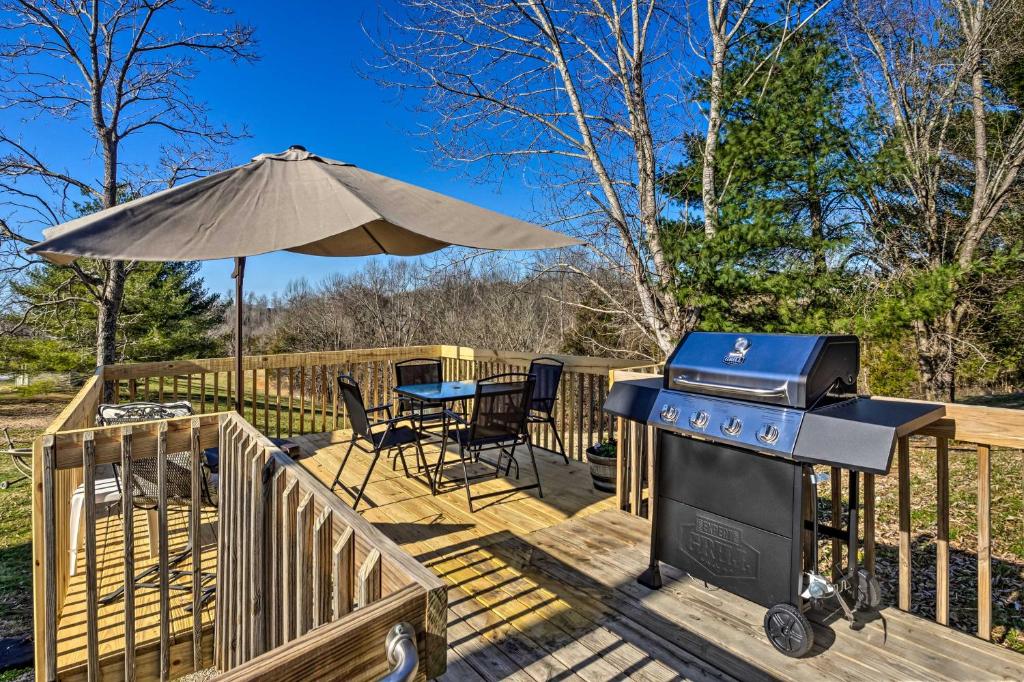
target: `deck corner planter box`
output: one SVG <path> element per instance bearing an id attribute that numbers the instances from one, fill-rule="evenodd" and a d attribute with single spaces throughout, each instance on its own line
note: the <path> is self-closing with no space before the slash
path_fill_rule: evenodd
<path id="1" fill-rule="evenodd" d="M 590 467 L 594 489 L 605 492 L 615 492 L 616 486 L 616 464 L 617 450 L 615 440 L 607 443 L 592 445 L 586 449 L 587 459 Z"/>

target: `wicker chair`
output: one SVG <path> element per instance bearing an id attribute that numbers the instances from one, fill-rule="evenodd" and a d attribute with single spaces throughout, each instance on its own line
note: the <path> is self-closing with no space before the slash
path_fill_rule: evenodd
<path id="1" fill-rule="evenodd" d="M 411 421 L 407 416 L 392 417 L 390 405 L 382 405 L 370 408 L 365 406 L 358 383 L 350 375 L 340 374 L 337 378 L 338 390 L 349 416 L 352 428 L 352 435 L 349 447 L 341 462 L 331 487 L 332 492 L 338 486 L 353 494 L 341 481 L 341 476 L 353 449 L 358 445 L 362 451 L 372 453 L 373 457 L 360 487 L 354 494 L 353 509 L 356 509 L 364 494 L 374 468 L 381 454 L 387 451 L 396 450 L 406 476 L 410 474 L 404 454 L 405 447 L 412 445 L 416 449 L 418 469 L 425 472 L 432 487 L 429 471 L 420 441 L 420 432 L 409 426 L 401 426 L 400 423 Z M 387 414 L 384 420 L 371 420 L 369 415 L 380 412 Z"/>
<path id="2" fill-rule="evenodd" d="M 506 373 L 488 377 L 477 382 L 471 419 L 467 421 L 462 416 L 450 411 L 446 413 L 450 422 L 457 426 L 446 430 L 434 477 L 438 481 L 445 463 L 446 446 L 449 439 L 458 443 L 469 510 L 473 512 L 473 501 L 515 491 L 537 489 L 539 497 L 543 497 L 540 475 L 526 426 L 530 399 L 535 388 L 532 375 L 521 373 Z M 527 445 L 536 481 L 530 484 L 473 496 L 471 489 L 471 481 L 486 477 L 498 478 L 504 464 L 505 476 L 509 475 L 514 464 L 519 479 L 519 465 L 514 454 L 519 445 Z M 495 468 L 493 476 L 487 473 L 470 476 L 468 472 L 469 460 L 486 463 Z M 498 459 L 492 462 L 482 458 L 481 452 L 498 451 Z M 505 456 L 509 461 L 503 463 Z"/>
<path id="3" fill-rule="evenodd" d="M 183 401 L 174 403 L 137 402 L 122 404 L 103 404 L 99 406 L 96 419 L 97 426 L 110 426 L 182 417 L 194 414 L 190 403 Z M 132 461 L 132 506 L 151 513 L 158 508 L 158 461 L 154 458 L 139 458 Z M 188 452 L 167 453 L 166 462 L 168 505 L 175 504 L 189 508 L 193 501 L 191 478 L 192 454 Z M 196 539 L 190 536 L 187 547 L 169 559 L 171 589 L 191 592 L 191 586 L 172 584 L 179 578 L 193 575 L 191 570 L 172 569 L 191 556 Z M 136 588 L 159 589 L 159 584 L 151 579 L 159 570 L 159 565 L 150 567 L 135 575 L 134 581 Z M 207 469 L 204 464 L 201 480 L 200 502 L 205 506 L 216 506 L 211 494 Z M 213 597 L 215 574 L 204 573 L 199 577 L 204 587 L 201 604 Z M 124 588 L 122 587 L 98 600 L 103 604 L 112 603 L 123 596 Z M 121 467 L 114 463 L 115 479 L 120 490 Z"/>
<path id="4" fill-rule="evenodd" d="M 560 361 L 553 358 L 543 357 L 532 360 L 528 372 L 535 380 L 534 390 L 529 403 L 529 413 L 527 419 L 528 424 L 544 424 L 550 426 L 559 452 L 568 466 L 569 461 L 553 415 L 564 364 Z"/>

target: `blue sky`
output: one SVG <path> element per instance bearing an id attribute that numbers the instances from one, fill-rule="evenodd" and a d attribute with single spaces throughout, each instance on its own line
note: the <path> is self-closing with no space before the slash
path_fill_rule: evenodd
<path id="1" fill-rule="evenodd" d="M 253 65 L 199 61 L 201 72 L 190 88 L 196 98 L 209 104 L 211 120 L 248 128 L 251 138 L 239 141 L 230 151 L 233 163 L 243 163 L 258 153 L 280 151 L 292 144 L 302 144 L 312 151 L 520 217 L 530 217 L 532 196 L 518 175 L 487 185 L 471 182 L 461 173 L 433 168 L 428 155 L 418 150 L 424 142 L 412 134 L 419 126 L 430 123 L 409 109 L 409 104 L 356 73 L 358 68 L 375 53 L 360 24 L 373 25 L 379 12 L 377 1 L 328 2 L 292 3 L 275 0 L 233 0 L 223 3 L 235 8 L 235 19 L 255 25 L 261 60 Z M 246 290 L 266 294 L 282 290 L 288 281 L 302 276 L 314 280 L 328 273 L 352 270 L 364 259 L 334 259 L 279 253 L 250 258 L 246 271 Z M 83 121 L 58 130 L 48 126 L 42 135 L 37 126 L 23 126 L 25 141 L 45 157 L 73 167 L 85 164 L 98 168 L 96 159 L 83 158 L 93 147 L 81 144 Z M 211 290 L 225 293 L 231 288 L 230 261 L 210 261 L 203 264 L 203 273 Z M 4 114 L 0 122 L 11 125 L 10 114 Z"/>

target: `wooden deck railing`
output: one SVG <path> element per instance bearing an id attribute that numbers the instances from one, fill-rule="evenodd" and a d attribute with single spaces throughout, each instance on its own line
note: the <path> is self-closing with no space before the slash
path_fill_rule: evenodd
<path id="1" fill-rule="evenodd" d="M 1020 410 L 946 403 L 945 418 L 899 441 L 891 475 L 897 477 L 899 538 L 897 607 L 910 611 L 913 576 L 911 558 L 912 548 L 910 452 L 912 444 L 932 448 L 936 451 L 935 472 L 937 488 L 935 504 L 936 569 L 935 616 L 939 624 L 948 625 L 950 609 L 950 562 L 949 531 L 950 491 L 949 460 L 952 441 L 968 446 L 977 452 L 976 492 L 977 534 L 977 636 L 990 641 L 992 630 L 992 580 L 991 495 L 992 449 L 996 447 L 1024 450 L 1024 411 Z M 649 453 L 655 445 L 655 431 L 652 427 L 619 418 L 616 425 L 619 441 L 617 468 L 617 501 L 620 508 L 647 517 L 648 482 L 654 475 Z M 864 564 L 874 571 L 876 558 L 876 527 L 877 523 L 876 476 L 864 475 L 860 517 Z M 839 514 L 845 489 L 844 476 L 840 470 L 832 468 L 830 496 L 834 516 Z M 624 370 L 612 370 L 612 381 L 650 377 L 649 373 Z M 842 542 L 832 541 L 833 558 L 842 550 Z"/>
<path id="2" fill-rule="evenodd" d="M 337 401 L 333 378 L 341 371 L 352 375 L 360 384 L 367 405 L 394 401 L 395 362 L 415 358 L 439 358 L 443 361 L 446 381 L 476 379 L 501 372 L 525 370 L 536 355 L 452 346 L 435 345 L 393 348 L 251 356 L 244 357 L 245 387 L 244 416 L 267 436 L 284 437 L 342 429 L 348 426 L 343 406 Z M 120 401 L 145 400 L 189 400 L 198 413 L 225 411 L 233 406 L 233 358 L 206 359 L 105 366 L 102 378 L 115 383 Z M 559 432 L 569 456 L 582 461 L 587 447 L 611 435 L 611 421 L 600 409 L 608 390 L 609 371 L 635 362 L 580 356 L 548 355 L 566 363 L 554 414 Z M 555 442 L 550 428 L 534 425 L 535 444 L 553 450 Z"/>
<path id="3" fill-rule="evenodd" d="M 220 518 L 218 587 L 216 621 L 216 663 L 220 670 L 230 671 L 221 679 L 236 680 L 274 679 L 280 681 L 318 679 L 374 680 L 388 671 L 383 641 L 388 630 L 400 622 L 410 622 L 417 634 L 421 679 L 434 678 L 445 671 L 447 593 L 443 582 L 384 536 L 244 420 L 233 414 L 221 418 Z"/>
<path id="4" fill-rule="evenodd" d="M 37 453 L 35 484 L 33 548 L 37 556 L 34 567 L 36 622 L 36 680 L 109 677 L 166 679 L 171 675 L 202 668 L 209 660 L 204 660 L 198 581 L 193 581 L 193 636 L 191 642 L 170 642 L 167 453 L 190 452 L 193 498 L 190 509 L 189 536 L 198 537 L 200 504 L 195 497 L 199 488 L 201 449 L 217 445 L 217 414 L 122 426 L 60 430 L 46 433 L 34 442 Z M 115 463 L 121 465 L 121 522 L 123 537 L 123 595 L 116 618 L 105 617 L 106 623 L 116 623 L 123 643 L 123 654 L 100 656 L 100 642 L 112 635 L 101 630 L 98 576 L 96 486 L 98 466 Z M 136 548 L 131 480 L 133 463 L 156 458 L 160 491 L 156 500 L 159 598 L 158 641 L 136 642 L 135 552 Z M 58 626 L 65 601 L 70 571 L 68 557 L 71 533 L 69 511 L 78 480 L 84 486 L 82 524 L 85 549 L 85 663 L 58 670 Z M 95 413 L 100 395 L 96 384 L 87 384 L 73 405 L 82 422 Z M 193 552 L 189 568 L 197 573 L 202 569 L 200 552 Z M 172 655 L 176 661 L 188 661 L 171 668 Z"/>

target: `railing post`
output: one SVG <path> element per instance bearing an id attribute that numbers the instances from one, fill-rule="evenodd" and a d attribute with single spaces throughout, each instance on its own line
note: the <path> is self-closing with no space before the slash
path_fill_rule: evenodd
<path id="1" fill-rule="evenodd" d="M 990 515 L 991 449 L 989 445 L 978 444 L 977 448 L 978 470 L 977 521 L 978 535 L 978 584 L 978 636 L 986 640 L 990 640 L 992 625 L 991 568 L 991 528 Z"/>

